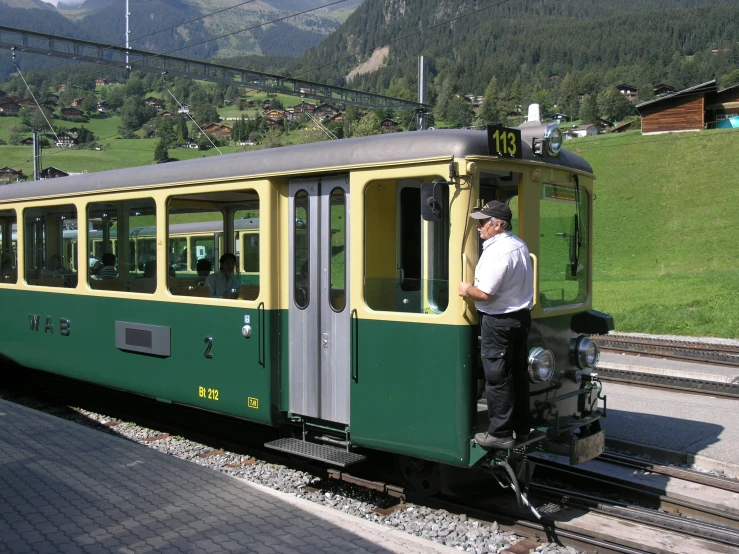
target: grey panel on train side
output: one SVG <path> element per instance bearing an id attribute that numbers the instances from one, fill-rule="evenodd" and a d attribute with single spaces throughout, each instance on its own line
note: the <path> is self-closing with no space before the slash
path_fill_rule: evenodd
<path id="1" fill-rule="evenodd" d="M 344 287 L 339 309 L 335 309 L 336 301 L 331 289 L 332 250 L 331 205 L 331 192 L 341 189 L 346 196 L 344 219 L 344 266 L 348 268 L 349 219 L 348 214 L 348 177 L 343 175 L 320 178 L 291 180 L 289 187 L 289 306 L 288 310 L 289 350 L 289 411 L 296 414 L 349 424 L 350 366 L 350 330 L 348 273 L 344 273 Z"/>

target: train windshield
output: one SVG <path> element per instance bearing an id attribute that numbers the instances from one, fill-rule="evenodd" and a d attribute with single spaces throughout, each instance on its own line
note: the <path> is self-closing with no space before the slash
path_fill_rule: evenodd
<path id="1" fill-rule="evenodd" d="M 589 270 L 589 194 L 584 188 L 576 186 L 567 186 L 544 183 L 540 203 L 539 291 L 542 308 L 549 308 L 586 302 Z"/>

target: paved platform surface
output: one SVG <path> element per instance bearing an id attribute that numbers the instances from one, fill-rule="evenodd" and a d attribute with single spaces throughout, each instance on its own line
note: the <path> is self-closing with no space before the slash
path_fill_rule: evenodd
<path id="1" fill-rule="evenodd" d="M 723 469 L 729 473 L 728 466 L 734 466 L 733 475 L 739 478 L 739 472 L 735 464 L 739 464 L 739 400 L 703 395 L 675 392 L 611 383 L 604 383 L 604 392 L 607 396 L 607 417 L 603 421 L 607 437 L 695 455 L 709 459 L 695 464 L 706 469 Z M 724 465 L 711 464 L 710 460 L 717 460 Z"/>
<path id="2" fill-rule="evenodd" d="M 217 472 L 122 439 L 2 400 L 0 400 L 0 553 L 24 554 L 173 553 L 270 553 L 321 552 L 345 554 L 400 552 L 453 553 L 457 550 L 342 513 Z"/>

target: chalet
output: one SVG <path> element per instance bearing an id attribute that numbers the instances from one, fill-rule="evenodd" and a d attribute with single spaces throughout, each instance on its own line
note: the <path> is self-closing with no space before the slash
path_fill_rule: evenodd
<path id="1" fill-rule="evenodd" d="M 33 144 L 33 138 L 31 137 L 24 139 L 21 141 L 21 145 L 28 146 L 32 146 Z"/>
<path id="2" fill-rule="evenodd" d="M 17 103 L 20 103 L 21 99 L 21 97 L 17 95 L 12 94 L 5 97 L 10 101 Z"/>
<path id="3" fill-rule="evenodd" d="M 637 96 L 637 92 L 638 92 L 637 88 L 627 84 L 621 84 L 616 86 L 617 90 L 623 94 L 632 102 Z"/>
<path id="4" fill-rule="evenodd" d="M 598 118 L 598 123 L 600 127 L 607 130 L 613 128 L 614 124 L 612 121 L 602 118 Z"/>
<path id="5" fill-rule="evenodd" d="M 18 103 L 22 108 L 24 106 L 36 108 L 37 107 L 36 103 L 33 99 L 29 98 L 25 99 L 21 99 Z"/>
<path id="6" fill-rule="evenodd" d="M 642 118 L 642 134 L 648 134 L 681 131 L 695 131 L 707 128 L 714 128 L 717 122 L 739 114 L 739 84 L 731 86 L 720 91 L 716 89 L 716 80 L 711 80 L 635 106 Z"/>
<path id="7" fill-rule="evenodd" d="M 172 112 L 168 111 L 162 111 L 160 115 L 164 117 L 173 117 L 174 114 Z"/>
<path id="8" fill-rule="evenodd" d="M 7 115 L 13 115 L 18 114 L 21 108 L 19 104 L 8 99 L 7 95 L 6 97 L 0 97 L 0 113 Z"/>
<path id="9" fill-rule="evenodd" d="M 75 146 L 78 144 L 78 140 L 69 134 L 65 133 L 61 133 L 57 135 L 57 140 L 54 144 L 58 147 L 65 148 L 70 148 Z"/>
<path id="10" fill-rule="evenodd" d="M 210 123 L 202 127 L 202 129 L 204 132 L 216 137 L 223 138 L 230 138 L 231 136 L 232 128 L 226 125 L 218 123 Z"/>
<path id="11" fill-rule="evenodd" d="M 630 121 L 626 121 L 614 126 L 610 131 L 610 133 L 620 133 L 632 130 L 634 125 L 634 120 Z"/>
<path id="12" fill-rule="evenodd" d="M 383 133 L 392 133 L 396 132 L 399 124 L 395 121 L 389 118 L 384 118 L 380 123 L 381 128 Z"/>
<path id="13" fill-rule="evenodd" d="M 50 167 L 42 169 L 40 172 L 40 179 L 47 179 L 63 177 L 70 175 L 65 172 L 54 167 L 50 166 Z"/>
<path id="14" fill-rule="evenodd" d="M 179 145 L 179 147 L 184 148 L 198 149 L 197 142 L 189 137 L 185 139 L 185 144 Z"/>
<path id="15" fill-rule="evenodd" d="M 183 104 L 177 109 L 178 114 L 189 114 L 189 105 L 187 104 Z"/>
<path id="16" fill-rule="evenodd" d="M 343 122 L 344 111 L 339 111 L 333 116 L 327 119 L 326 122 L 329 123 L 339 122 Z"/>
<path id="17" fill-rule="evenodd" d="M 596 126 L 592 124 L 582 125 L 576 126 L 568 130 L 567 133 L 571 138 L 579 138 L 589 136 L 595 136 L 598 134 L 598 130 Z"/>
<path id="18" fill-rule="evenodd" d="M 109 84 L 107 83 L 109 82 L 105 79 L 101 77 L 96 77 L 95 80 L 95 85 L 97 86 L 101 86 Z"/>
<path id="19" fill-rule="evenodd" d="M 293 107 L 294 114 L 309 113 L 313 114 L 316 108 L 316 104 L 303 102 L 299 105 Z"/>
<path id="20" fill-rule="evenodd" d="M 67 128 L 65 132 L 74 138 L 78 138 L 79 128 L 75 127 Z"/>
<path id="21" fill-rule="evenodd" d="M 27 180 L 27 176 L 23 175 L 23 170 L 20 168 L 2 167 L 4 168 L 0 168 L 0 183 L 5 184 Z"/>
<path id="22" fill-rule="evenodd" d="M 553 116 L 553 121 L 559 123 L 566 122 L 569 118 L 570 117 L 563 113 L 555 113 Z"/>
<path id="23" fill-rule="evenodd" d="M 287 117 L 287 113 L 283 110 L 273 109 L 272 110 L 266 111 L 264 115 L 268 118 L 278 120 L 276 119 L 281 119 Z"/>
<path id="24" fill-rule="evenodd" d="M 83 112 L 80 110 L 74 107 L 70 107 L 66 108 L 63 108 L 60 110 L 63 117 L 83 117 Z"/>
<path id="25" fill-rule="evenodd" d="M 271 109 L 272 105 L 272 101 L 268 99 L 262 102 L 262 108 L 265 112 Z"/>
<path id="26" fill-rule="evenodd" d="M 115 80 L 111 80 L 107 83 L 110 85 L 119 85 L 121 84 L 119 80 L 117 80 L 113 79 Z"/>
<path id="27" fill-rule="evenodd" d="M 324 103 L 314 109 L 314 114 L 322 120 L 329 118 L 336 114 L 338 110 L 328 104 Z"/>
<path id="28" fill-rule="evenodd" d="M 164 110 L 164 102 L 160 99 L 152 97 L 149 97 L 145 99 L 145 103 L 147 106 L 151 106 L 155 108 L 158 112 Z"/>
<path id="29" fill-rule="evenodd" d="M 466 95 L 460 97 L 469 104 L 473 111 L 477 111 L 482 104 L 484 100 L 484 96 Z"/>
<path id="30" fill-rule="evenodd" d="M 658 96 L 659 97 L 676 92 L 675 88 L 667 84 L 659 83 L 653 86 L 653 92 L 654 96 Z"/>
<path id="31" fill-rule="evenodd" d="M 81 106 L 84 101 L 84 97 L 79 97 L 81 98 L 74 98 L 71 104 L 72 107 L 77 107 Z"/>
<path id="32" fill-rule="evenodd" d="M 279 128 L 283 126 L 283 122 L 281 119 L 277 120 L 269 118 L 268 117 L 266 123 L 268 127 L 273 128 Z"/>
<path id="33" fill-rule="evenodd" d="M 550 81 L 557 82 L 562 80 L 562 76 L 558 74 L 551 74 L 548 76 L 548 80 Z"/>

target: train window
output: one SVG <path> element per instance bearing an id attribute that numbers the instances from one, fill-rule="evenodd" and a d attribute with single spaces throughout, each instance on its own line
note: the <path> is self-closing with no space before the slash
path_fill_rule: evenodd
<path id="1" fill-rule="evenodd" d="M 77 286 L 77 272 L 72 268 L 77 257 L 77 208 L 73 205 L 59 205 L 25 209 L 24 216 L 25 279 L 28 284 L 40 286 L 73 288 Z"/>
<path id="2" fill-rule="evenodd" d="M 259 294 L 259 198 L 254 190 L 222 192 L 190 195 L 170 198 L 168 205 L 168 227 L 169 262 L 168 288 L 173 295 L 255 300 Z M 233 275 L 226 272 L 228 264 L 220 265 L 220 258 L 228 253 L 237 257 Z"/>
<path id="3" fill-rule="evenodd" d="M 448 190 L 444 194 L 447 204 L 442 220 L 433 222 L 424 221 L 421 216 L 421 183 L 432 181 L 437 176 L 429 176 L 422 179 L 413 179 L 398 181 L 379 181 L 369 184 L 365 193 L 366 250 L 365 255 L 365 299 L 369 307 L 375 310 L 433 314 L 443 313 L 449 305 L 449 238 L 450 230 L 448 201 Z"/>
<path id="4" fill-rule="evenodd" d="M 13 284 L 17 282 L 17 218 L 15 210 L 0 210 L 0 283 L 9 284 Z"/>
<path id="5" fill-rule="evenodd" d="M 309 293 L 310 289 L 310 232 L 310 206 L 308 193 L 303 190 L 296 192 L 294 199 L 294 243 L 294 295 L 296 306 L 301 309 L 305 309 L 309 305 L 310 297 Z"/>
<path id="6" fill-rule="evenodd" d="M 88 242 L 89 284 L 91 288 L 98 290 L 109 290 L 152 294 L 156 289 L 156 207 L 154 200 L 145 198 L 121 202 L 102 202 L 89 204 L 87 209 L 88 225 Z M 120 242 L 119 237 L 128 237 L 127 242 Z"/>
<path id="7" fill-rule="evenodd" d="M 330 243 L 330 305 L 334 311 L 340 312 L 345 308 L 346 302 L 345 286 L 346 276 L 346 246 L 345 242 L 346 220 L 346 199 L 344 191 L 340 188 L 335 188 L 330 195 L 330 235 L 328 239 Z"/>
<path id="8" fill-rule="evenodd" d="M 539 284 L 540 294 L 540 301 L 543 308 L 582 303 L 586 300 L 589 268 L 588 236 L 589 220 L 589 195 L 585 189 L 544 183 L 540 206 Z"/>

